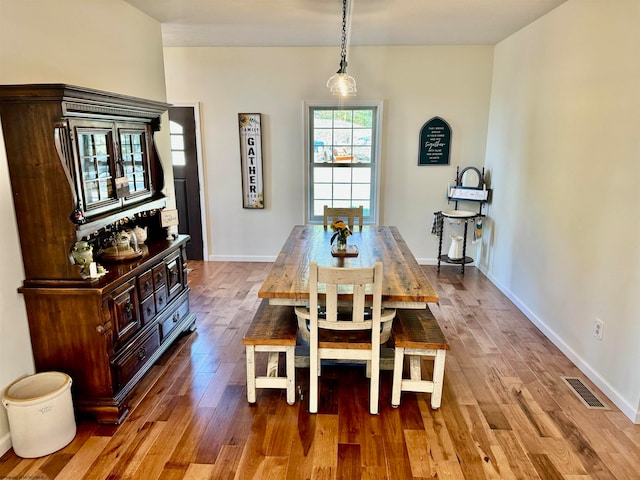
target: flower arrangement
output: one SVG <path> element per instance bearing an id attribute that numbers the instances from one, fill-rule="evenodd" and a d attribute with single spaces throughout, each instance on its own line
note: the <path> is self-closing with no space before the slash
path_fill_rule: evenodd
<path id="1" fill-rule="evenodd" d="M 330 226 L 331 230 L 335 232 L 332 236 L 330 241 L 331 245 L 337 238 L 337 243 L 338 249 L 344 250 L 346 247 L 347 237 L 351 235 L 351 232 L 343 220 L 339 220 L 332 222 Z"/>

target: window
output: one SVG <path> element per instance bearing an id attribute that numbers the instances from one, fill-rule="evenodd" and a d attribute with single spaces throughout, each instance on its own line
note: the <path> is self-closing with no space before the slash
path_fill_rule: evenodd
<path id="1" fill-rule="evenodd" d="M 324 205 L 335 207 L 352 207 L 363 206 L 365 223 L 374 223 L 377 216 L 376 208 L 377 176 L 378 167 L 377 152 L 377 142 L 379 123 L 379 106 L 309 106 L 308 111 L 309 137 L 308 153 L 309 167 L 309 210 L 308 215 L 310 223 L 322 222 Z"/>
<path id="2" fill-rule="evenodd" d="M 172 158 L 172 165 L 179 166 L 185 166 L 186 164 L 184 136 L 183 127 L 176 122 L 170 121 L 169 123 L 170 135 Z"/>

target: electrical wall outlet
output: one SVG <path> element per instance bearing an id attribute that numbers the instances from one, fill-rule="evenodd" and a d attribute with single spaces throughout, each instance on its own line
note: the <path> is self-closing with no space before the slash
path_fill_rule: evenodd
<path id="1" fill-rule="evenodd" d="M 600 340 L 602 340 L 603 336 L 603 321 L 597 318 L 594 322 L 593 328 L 593 332 L 594 336 Z"/>

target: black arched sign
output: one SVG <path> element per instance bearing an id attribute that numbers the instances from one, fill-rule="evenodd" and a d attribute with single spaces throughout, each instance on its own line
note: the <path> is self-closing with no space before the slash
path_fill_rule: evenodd
<path id="1" fill-rule="evenodd" d="M 419 158 L 418 165 L 448 165 L 450 160 L 451 129 L 448 123 L 440 117 L 433 117 L 422 126 L 420 133 Z"/>

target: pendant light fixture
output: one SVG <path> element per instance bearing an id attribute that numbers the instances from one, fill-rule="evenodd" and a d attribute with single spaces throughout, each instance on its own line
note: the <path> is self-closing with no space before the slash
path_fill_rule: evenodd
<path id="1" fill-rule="evenodd" d="M 347 4 L 348 0 L 343 0 L 341 47 L 341 56 L 339 69 L 334 75 L 330 77 L 326 84 L 332 94 L 340 96 L 355 96 L 357 91 L 355 78 L 347 74 L 346 48 L 347 28 Z"/>

